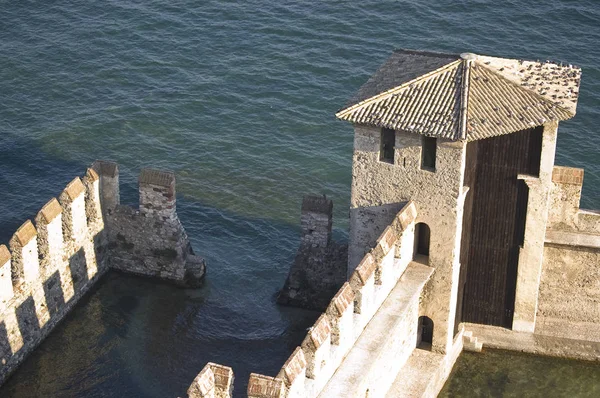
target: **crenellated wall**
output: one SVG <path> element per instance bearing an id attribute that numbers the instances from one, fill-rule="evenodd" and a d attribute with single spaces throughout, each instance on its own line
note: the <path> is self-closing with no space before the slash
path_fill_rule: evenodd
<path id="1" fill-rule="evenodd" d="M 413 202 L 409 202 L 397 214 L 375 242 L 374 248 L 370 250 L 330 302 L 326 310 L 309 330 L 300 347 L 296 348 L 275 377 L 251 373 L 246 396 L 252 398 L 370 397 L 383 397 L 394 382 L 396 377 L 416 349 L 421 294 L 425 285 L 434 272 L 433 268 L 413 261 L 414 238 L 417 209 Z M 445 367 L 449 372 L 456 357 L 456 353 Z M 431 356 L 444 356 L 428 352 Z M 458 353 L 462 347 L 460 343 L 457 347 Z"/>
<path id="2" fill-rule="evenodd" d="M 172 173 L 149 170 L 143 170 L 140 179 L 140 211 L 120 205 L 117 164 L 110 162 L 96 161 L 83 178 L 76 177 L 66 186 L 57 199 L 53 198 L 37 213 L 33 224 L 29 219 L 18 229 L 9 241 L 9 248 L 0 244 L 0 385 L 23 360 L 50 332 L 109 267 L 147 276 L 152 276 L 190 285 L 196 285 L 204 274 L 204 261 L 193 254 L 188 238 L 177 216 L 175 206 L 175 179 Z M 219 381 L 220 371 L 215 368 L 214 372 Z"/>
<path id="3" fill-rule="evenodd" d="M 9 242 L 10 252 L 3 244 L 0 248 L 0 384 L 47 335 L 103 273 L 107 270 L 104 254 L 107 242 L 100 210 L 98 175 L 89 168 L 83 180 L 76 178 L 70 182 L 57 199 L 53 198 L 42 208 L 35 218 L 35 226 L 29 219 L 18 229 Z"/>
<path id="4" fill-rule="evenodd" d="M 550 194 L 550 207 L 544 249 L 544 258 L 539 289 L 539 303 L 535 330 L 537 334 L 600 342 L 600 212 L 580 209 L 579 206 L 583 182 L 584 169 L 555 166 L 552 176 L 553 183 Z"/>

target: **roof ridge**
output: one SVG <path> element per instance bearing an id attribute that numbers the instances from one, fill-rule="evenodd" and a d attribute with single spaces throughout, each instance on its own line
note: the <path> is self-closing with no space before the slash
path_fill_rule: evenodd
<path id="1" fill-rule="evenodd" d="M 337 118 L 341 118 L 347 114 L 361 107 L 380 100 L 386 97 L 394 94 L 412 84 L 418 83 L 434 76 L 461 63 L 461 60 L 456 60 L 425 74 L 404 83 L 400 85 L 357 103 L 349 107 L 340 109 L 335 115 Z"/>
<path id="2" fill-rule="evenodd" d="M 467 120 L 469 97 L 470 70 L 473 63 L 472 59 L 463 58 L 461 64 L 462 68 L 462 72 L 461 83 L 459 88 L 460 92 L 459 124 L 458 125 L 458 139 L 463 140 L 467 139 Z"/>

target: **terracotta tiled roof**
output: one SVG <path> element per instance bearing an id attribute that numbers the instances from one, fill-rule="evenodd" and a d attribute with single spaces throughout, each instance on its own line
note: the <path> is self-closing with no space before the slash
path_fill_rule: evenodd
<path id="1" fill-rule="evenodd" d="M 458 56 L 398 50 L 359 91 L 349 105 L 336 114 L 338 118 L 356 123 L 412 132 L 428 136 L 470 141 L 505 134 L 540 125 L 552 120 L 565 120 L 575 116 L 581 70 L 577 67 L 535 62 L 465 54 Z"/>

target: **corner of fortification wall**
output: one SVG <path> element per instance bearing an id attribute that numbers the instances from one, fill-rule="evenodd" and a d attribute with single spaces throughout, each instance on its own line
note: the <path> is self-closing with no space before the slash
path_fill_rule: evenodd
<path id="1" fill-rule="evenodd" d="M 27 219 L 9 241 L 9 248 L 0 244 L 0 385 L 23 360 L 55 327 L 108 268 L 112 267 L 139 274 L 158 277 L 188 285 L 197 285 L 204 274 L 204 261 L 193 254 L 189 240 L 175 212 L 175 179 L 173 174 L 155 171 L 143 171 L 140 180 L 140 200 L 142 211 L 120 205 L 118 167 L 114 162 L 96 161 L 83 178 L 75 177 L 59 195 L 46 203 L 35 217 L 35 224 Z"/>
<path id="2" fill-rule="evenodd" d="M 119 172 L 117 164 L 109 161 L 96 161 L 92 167 L 99 178 L 99 189 L 98 194 L 101 199 L 104 219 L 108 238 L 109 264 L 111 268 L 139 275 L 159 278 L 185 286 L 199 286 L 205 272 L 205 263 L 203 259 L 195 255 L 187 235 L 176 213 L 175 173 L 144 168 L 139 175 L 139 209 L 119 204 Z"/>
<path id="3" fill-rule="evenodd" d="M 308 195 L 303 198 L 301 210 L 301 241 L 293 264 L 290 269 L 287 279 L 278 297 L 278 303 L 288 305 L 324 311 L 333 296 L 346 279 L 347 257 L 348 245 L 336 243 L 332 239 L 332 224 L 333 202 L 324 195 Z"/>

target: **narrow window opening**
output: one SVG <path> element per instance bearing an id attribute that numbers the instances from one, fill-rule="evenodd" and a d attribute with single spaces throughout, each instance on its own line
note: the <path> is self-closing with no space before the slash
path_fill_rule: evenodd
<path id="1" fill-rule="evenodd" d="M 429 264 L 430 234 L 430 229 L 428 225 L 424 223 L 419 223 L 415 225 L 414 250 L 414 254 L 413 256 L 415 260 L 424 264 Z"/>
<path id="2" fill-rule="evenodd" d="M 429 317 L 425 316 L 421 316 L 418 320 L 417 339 L 417 348 L 427 350 L 431 350 L 433 338 L 434 323 Z"/>
<path id="3" fill-rule="evenodd" d="M 433 137 L 429 137 L 423 136 L 422 139 L 421 169 L 432 171 L 435 171 L 436 161 L 436 155 L 437 139 Z"/>
<path id="4" fill-rule="evenodd" d="M 395 135 L 395 131 L 391 129 L 384 128 L 381 130 L 380 151 L 380 161 L 389 163 L 394 164 L 394 157 Z"/>

